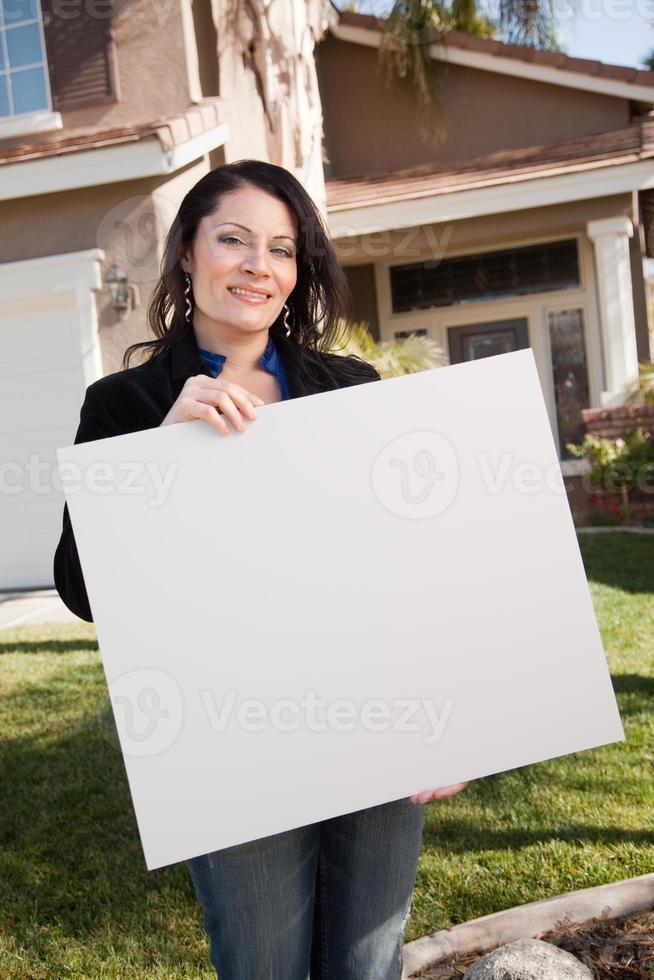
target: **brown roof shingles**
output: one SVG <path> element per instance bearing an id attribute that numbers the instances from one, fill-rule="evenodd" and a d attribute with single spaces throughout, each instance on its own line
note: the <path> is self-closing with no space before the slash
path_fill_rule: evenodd
<path id="1" fill-rule="evenodd" d="M 380 174 L 362 174 L 330 179 L 326 182 L 327 206 L 331 212 L 369 205 L 386 203 L 537 178 L 571 173 L 654 158 L 654 113 L 622 129 L 538 146 L 497 152 L 481 157 L 419 166 Z"/>
<path id="2" fill-rule="evenodd" d="M 169 151 L 220 124 L 225 119 L 223 98 L 209 98 L 174 116 L 161 118 L 144 124 L 101 129 L 80 130 L 70 135 L 64 131 L 39 137 L 22 137 L 0 145 L 0 164 L 27 161 L 154 138 L 158 139 L 163 149 Z"/>

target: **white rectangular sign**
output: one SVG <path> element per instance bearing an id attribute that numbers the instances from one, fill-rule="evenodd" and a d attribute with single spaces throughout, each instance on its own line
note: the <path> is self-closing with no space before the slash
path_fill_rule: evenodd
<path id="1" fill-rule="evenodd" d="M 462 780 L 467 780 L 619 740 L 623 734 L 532 352 L 527 350 L 264 406 L 242 432 L 222 437 L 202 421 L 157 428 L 59 449 L 60 470 L 81 559 L 148 869 L 152 869 L 207 852 Z"/>

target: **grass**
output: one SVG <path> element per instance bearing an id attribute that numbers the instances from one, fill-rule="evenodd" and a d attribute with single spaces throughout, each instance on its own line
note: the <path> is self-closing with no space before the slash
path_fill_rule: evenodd
<path id="1" fill-rule="evenodd" d="M 117 745 L 94 628 L 86 623 L 21 627 L 0 633 L 2 748 L 0 759 L 3 805 L 0 817 L 0 975 L 4 980 L 79 978 L 163 980 L 211 979 L 201 913 L 184 865 L 146 872 L 122 761 Z M 626 730 L 627 742 L 521 769 L 472 784 L 459 798 L 429 804 L 422 855 L 407 939 L 510 906 L 567 891 L 654 871 L 652 696 L 654 692 L 654 537 L 619 533 L 580 537 L 580 544 Z"/>

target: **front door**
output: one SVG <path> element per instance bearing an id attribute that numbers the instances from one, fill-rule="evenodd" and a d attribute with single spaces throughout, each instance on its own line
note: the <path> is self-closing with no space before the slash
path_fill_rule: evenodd
<path id="1" fill-rule="evenodd" d="M 528 328 L 528 318 L 518 318 L 508 320 L 478 323 L 448 328 L 449 355 L 451 364 L 459 363 L 522 349 L 529 347 Z"/>

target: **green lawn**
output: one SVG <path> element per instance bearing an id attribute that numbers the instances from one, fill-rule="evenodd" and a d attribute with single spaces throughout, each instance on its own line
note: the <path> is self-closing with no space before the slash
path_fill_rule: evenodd
<path id="1" fill-rule="evenodd" d="M 0 978 L 22 978 L 148 978 L 211 978 L 201 913 L 184 865 L 146 873 L 122 762 L 115 742 L 105 682 L 92 625 L 28 626 L 0 633 L 2 812 L 0 818 Z M 560 892 L 654 871 L 652 696 L 654 692 L 654 536 L 615 534 L 579 538 L 627 732 L 627 742 L 479 781 L 457 799 L 429 804 L 423 852 L 407 939 L 473 917 Z"/>

